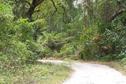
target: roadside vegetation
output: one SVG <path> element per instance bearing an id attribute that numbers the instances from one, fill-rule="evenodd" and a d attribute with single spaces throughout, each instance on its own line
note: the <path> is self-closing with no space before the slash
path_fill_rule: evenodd
<path id="1" fill-rule="evenodd" d="M 65 79 L 69 76 L 70 70 L 69 68 L 62 65 L 58 65 L 46 64 L 30 64 L 26 65 L 21 68 L 9 70 L 0 70 L 0 84 L 62 84 Z"/>

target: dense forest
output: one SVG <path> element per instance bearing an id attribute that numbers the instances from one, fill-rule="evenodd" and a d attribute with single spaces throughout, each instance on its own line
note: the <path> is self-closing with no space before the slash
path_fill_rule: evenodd
<path id="1" fill-rule="evenodd" d="M 81 60 L 91 60 L 114 61 L 119 61 L 124 64 L 126 64 L 126 0 L 0 0 L 0 71 L 11 69 L 10 70 L 18 69 L 28 64 L 34 64 L 37 59 L 48 58 L 64 59 Z M 13 84 L 18 84 L 17 82 Z M 25 84 L 24 82 L 20 84 Z M 5 80 L 3 83 L 4 84 Z M 27 83 L 30 84 L 32 83 Z"/>

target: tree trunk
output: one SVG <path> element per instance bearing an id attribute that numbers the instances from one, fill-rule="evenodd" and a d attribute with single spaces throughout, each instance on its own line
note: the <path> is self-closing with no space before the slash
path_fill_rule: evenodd
<path id="1" fill-rule="evenodd" d="M 27 18 L 31 21 L 32 21 L 32 16 L 34 12 L 36 7 L 41 4 L 44 0 L 32 0 L 32 4 L 31 4 L 29 9 L 27 13 L 26 14 Z"/>

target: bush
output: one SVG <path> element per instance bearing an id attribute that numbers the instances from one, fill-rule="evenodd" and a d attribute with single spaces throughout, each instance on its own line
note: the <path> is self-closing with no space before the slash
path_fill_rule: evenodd
<path id="1" fill-rule="evenodd" d="M 30 49 L 28 49 L 29 47 L 26 43 L 27 40 L 32 41 L 33 41 L 32 39 L 32 35 L 31 33 L 32 29 L 31 25 L 27 21 L 23 19 L 17 22 L 14 22 L 13 20 L 13 16 L 9 15 L 5 15 L 1 14 L 0 17 L 0 26 L 1 24 L 0 29 L 0 62 L 1 68 L 11 68 L 20 67 L 22 65 L 26 64 L 26 62 L 32 61 L 32 62 L 37 59 L 35 58 L 37 57 L 33 56 L 34 52 Z"/>
<path id="2" fill-rule="evenodd" d="M 126 58 L 124 58 L 121 60 L 121 64 L 126 65 Z"/>
<path id="3" fill-rule="evenodd" d="M 85 43 L 82 49 L 79 54 L 81 59 L 86 60 L 96 59 L 99 54 L 98 53 L 99 49 L 97 45 L 95 43 L 91 42 L 86 42 L 88 43 Z"/>
<path id="4" fill-rule="evenodd" d="M 82 59 L 87 60 L 92 59 L 96 59 L 96 58 L 99 54 L 98 55 L 99 47 L 95 41 L 98 40 L 98 41 L 102 38 L 99 38 L 99 35 L 97 33 L 97 25 L 95 24 L 89 27 L 90 28 L 85 28 L 84 32 L 80 37 L 80 43 L 78 43 L 82 46 L 81 47 L 79 46 L 80 47 L 79 50 L 79 57 Z"/>
<path id="5" fill-rule="evenodd" d="M 118 20 L 118 19 L 114 21 L 108 26 L 105 26 L 105 28 L 104 32 L 101 33 L 102 37 L 103 37 L 98 44 L 99 45 L 100 45 L 101 50 L 103 46 L 107 48 L 105 49 L 107 50 L 103 51 L 107 53 L 103 55 L 111 56 L 109 57 L 111 58 L 112 57 L 114 59 L 121 59 L 126 56 L 122 55 L 125 53 L 126 45 L 125 47 L 126 43 L 126 26 L 122 24 L 121 20 Z M 98 52 L 102 54 L 101 55 L 103 54 L 100 52 Z"/>
<path id="6" fill-rule="evenodd" d="M 29 58 L 32 56 L 32 52 L 28 50 L 26 45 L 23 43 L 19 41 L 14 41 L 10 40 L 12 41 L 7 45 L 9 46 L 4 46 L 3 50 L 2 51 L 1 53 L 0 51 L 0 59 L 1 67 L 8 68 L 15 68 L 25 64 L 28 60 L 29 62 Z"/>
<path id="7" fill-rule="evenodd" d="M 51 49 L 48 45 L 49 45 L 49 43 L 57 41 L 62 42 L 63 36 L 64 35 L 60 33 L 56 34 L 58 33 L 55 33 L 51 32 L 53 33 L 43 32 L 43 36 L 41 36 L 38 40 L 37 44 L 39 45 L 39 48 L 38 48 L 41 54 L 41 58 L 46 57 L 50 57 L 55 55 L 57 51 L 54 49 L 55 50 Z"/>

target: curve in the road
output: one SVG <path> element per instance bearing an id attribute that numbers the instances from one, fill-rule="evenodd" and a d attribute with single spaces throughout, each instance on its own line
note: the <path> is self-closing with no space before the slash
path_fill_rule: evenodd
<path id="1" fill-rule="evenodd" d="M 77 62 L 75 62 L 71 64 L 71 68 L 75 71 L 71 74 L 70 79 L 69 77 L 66 81 L 65 80 L 63 84 L 126 84 L 126 76 L 122 75 L 121 73 L 116 70 L 105 65 L 97 64 L 83 63 Z M 59 64 L 63 63 L 63 61 L 51 60 L 40 60 L 38 61 L 45 62 L 49 62 L 55 64 Z"/>

